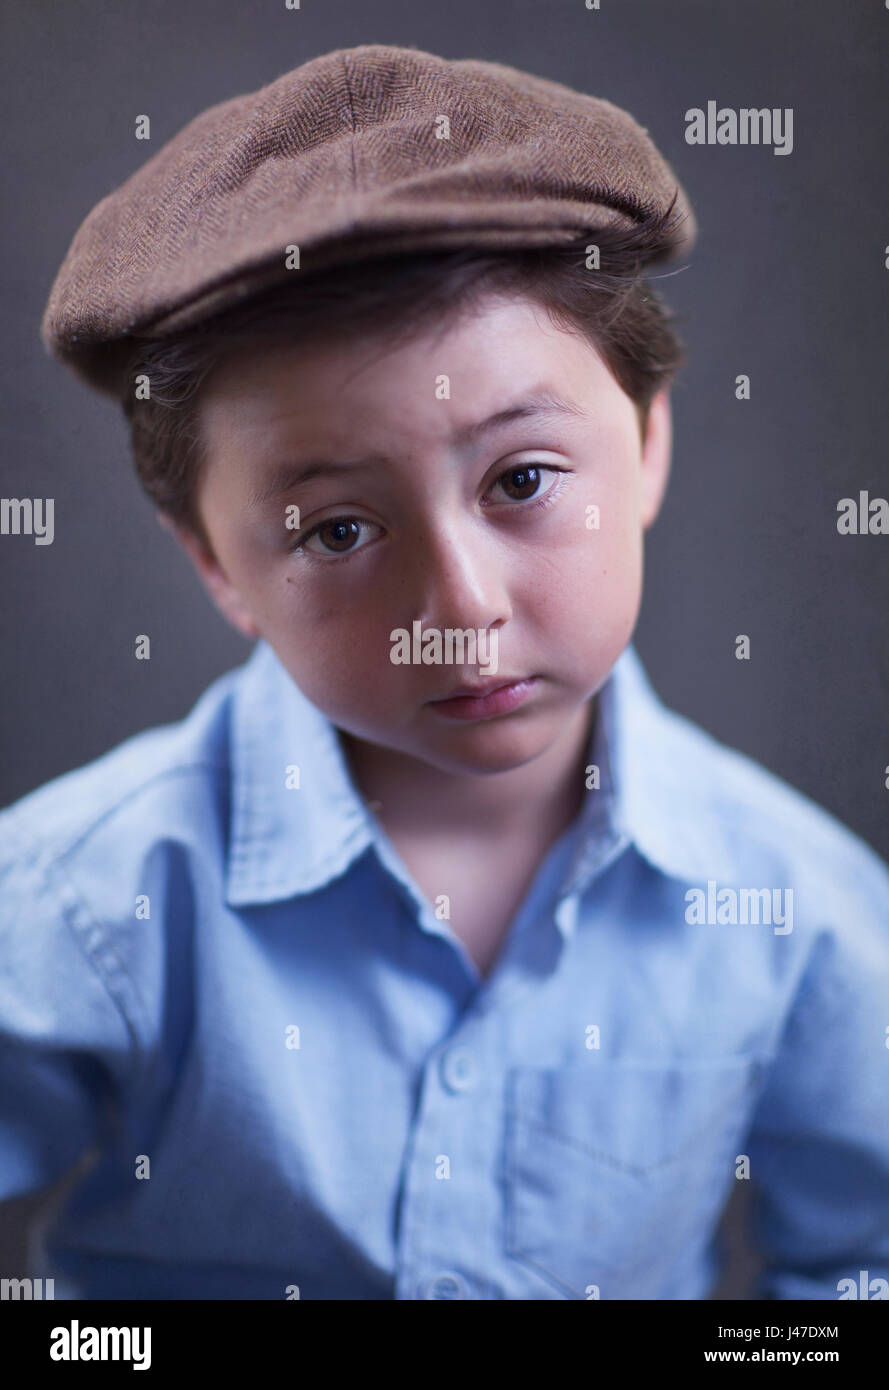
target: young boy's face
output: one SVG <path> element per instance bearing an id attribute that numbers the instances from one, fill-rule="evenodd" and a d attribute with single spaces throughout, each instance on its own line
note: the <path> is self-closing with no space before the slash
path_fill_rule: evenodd
<path id="1" fill-rule="evenodd" d="M 218 605 L 243 632 L 265 637 L 300 689 L 335 725 L 354 736 L 452 772 L 504 772 L 544 753 L 602 684 L 633 633 L 642 592 L 642 533 L 657 515 L 669 468 L 670 418 L 667 392 L 654 399 L 644 446 L 635 407 L 586 340 L 555 327 L 543 309 L 529 301 L 488 298 L 444 331 L 439 324 L 395 347 L 372 343 L 274 350 L 229 362 L 209 381 L 199 415 L 208 458 L 196 499 L 214 554 L 182 538 Z M 484 664 L 392 664 L 393 630 L 450 628 L 497 633 L 497 682 L 534 678 L 522 701 L 508 713 L 457 721 L 435 707 L 459 685 L 480 683 Z M 311 462 L 327 464 L 315 477 L 289 484 L 282 471 Z M 546 391 L 572 407 L 569 411 L 534 402 Z M 288 506 L 299 507 L 299 530 L 287 529 Z M 490 418 L 523 407 L 527 413 L 497 422 Z"/>

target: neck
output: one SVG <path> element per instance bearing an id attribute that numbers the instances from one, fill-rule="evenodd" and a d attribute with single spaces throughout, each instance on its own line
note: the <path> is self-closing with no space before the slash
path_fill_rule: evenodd
<path id="1" fill-rule="evenodd" d="M 584 771 L 597 705 L 595 698 L 582 705 L 554 743 L 538 757 L 520 767 L 505 772 L 482 775 L 444 771 L 407 754 L 362 741 L 341 730 L 338 734 L 358 789 L 367 801 L 380 804 L 378 814 L 386 829 L 420 837 L 431 832 L 467 838 L 483 831 L 489 841 L 492 833 L 505 839 L 522 836 L 548 840 L 561 833 L 577 815 L 585 795 Z"/>

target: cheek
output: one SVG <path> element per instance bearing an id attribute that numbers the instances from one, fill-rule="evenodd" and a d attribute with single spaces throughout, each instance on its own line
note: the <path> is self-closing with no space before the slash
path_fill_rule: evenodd
<path id="1" fill-rule="evenodd" d="M 631 596 L 640 582 L 642 549 L 640 527 L 637 519 L 628 511 L 620 512 L 603 506 L 598 516 L 584 514 L 576 528 L 535 552 L 532 566 L 525 568 L 520 581 L 524 600 L 537 611 L 558 621 L 560 614 L 571 614 L 573 621 L 578 612 L 589 612 L 607 599 L 610 603 L 619 602 L 624 591 Z"/>
<path id="2" fill-rule="evenodd" d="M 388 657 L 392 646 L 389 636 L 391 626 L 385 615 L 359 611 L 356 604 L 339 602 L 327 592 L 322 599 L 320 590 L 288 583 L 287 604 L 277 608 L 272 626 L 266 633 L 295 682 L 311 701 L 331 718 L 353 713 L 358 706 L 370 714 L 378 706 L 384 709 L 391 704 L 391 686 L 387 673 L 406 669 L 393 667 Z"/>
<path id="3" fill-rule="evenodd" d="M 591 541 L 590 554 L 595 582 L 608 594 L 612 604 L 618 609 L 638 603 L 642 569 L 642 531 L 635 488 L 617 486 L 603 492 L 598 528 L 588 533 Z"/>
<path id="4" fill-rule="evenodd" d="M 592 678 L 598 683 L 629 640 L 638 616 L 642 582 L 642 547 L 640 526 L 630 506 L 606 505 L 600 506 L 599 527 L 587 527 L 585 511 L 577 532 L 535 555 L 534 570 L 523 579 L 521 605 L 525 613 L 533 614 L 533 625 L 566 675 L 571 670 L 582 685 Z"/>

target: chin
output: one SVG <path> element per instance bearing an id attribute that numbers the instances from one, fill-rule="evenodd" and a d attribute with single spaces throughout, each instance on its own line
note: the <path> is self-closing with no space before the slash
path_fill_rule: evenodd
<path id="1" fill-rule="evenodd" d="M 472 725 L 457 726 L 451 734 L 448 746 L 428 753 L 425 760 L 447 772 L 486 775 L 510 771 L 526 764 L 544 752 L 557 735 L 558 729 L 544 735 L 540 730 L 506 728 L 508 716 L 504 719 L 480 721 Z"/>

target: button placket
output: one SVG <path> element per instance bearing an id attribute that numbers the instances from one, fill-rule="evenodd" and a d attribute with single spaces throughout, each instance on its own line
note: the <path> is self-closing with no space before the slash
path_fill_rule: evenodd
<path id="1" fill-rule="evenodd" d="M 484 1078 L 483 1041 L 474 1031 L 471 1045 L 454 1036 L 428 1058 L 420 1108 L 412 1141 L 413 1159 L 405 1185 L 400 1257 L 402 1298 L 473 1300 L 481 1296 L 472 1275 L 478 1255 L 478 1175 L 486 1166 L 487 1143 L 472 1117 L 472 1105 L 478 1103 L 478 1092 Z M 439 1164 L 446 1157 L 454 1173 L 432 1176 L 431 1163 Z M 461 1196 L 457 1190 L 469 1180 Z M 470 1020 L 463 1018 L 464 1029 Z"/>

